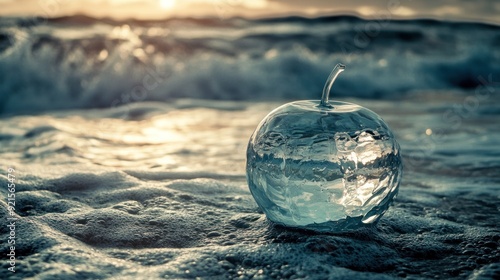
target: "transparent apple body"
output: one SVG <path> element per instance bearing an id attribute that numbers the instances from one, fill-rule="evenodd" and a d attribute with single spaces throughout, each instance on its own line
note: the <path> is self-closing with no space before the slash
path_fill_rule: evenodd
<path id="1" fill-rule="evenodd" d="M 385 212 L 397 193 L 402 172 L 402 161 L 398 144 L 386 123 L 374 112 L 358 105 L 336 101 L 328 103 L 328 107 L 319 105 L 320 101 L 311 100 L 288 103 L 272 111 L 259 125 L 249 141 L 247 152 L 247 178 L 250 190 L 256 201 L 269 220 L 282 225 L 326 232 L 336 232 L 349 231 L 376 222 Z"/>

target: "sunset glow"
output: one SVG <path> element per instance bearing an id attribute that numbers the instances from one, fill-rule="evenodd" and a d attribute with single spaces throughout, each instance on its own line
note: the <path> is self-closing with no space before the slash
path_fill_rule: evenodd
<path id="1" fill-rule="evenodd" d="M 160 7 L 164 9 L 170 9 L 174 8 L 176 4 L 176 0 L 160 0 Z"/>
<path id="2" fill-rule="evenodd" d="M 55 17 L 82 14 L 94 17 L 110 17 L 120 19 L 126 18 L 149 19 L 161 19 L 173 17 L 217 17 L 222 20 L 230 17 L 239 16 L 255 18 L 256 17 L 267 17 L 297 15 L 312 17 L 343 14 L 361 16 L 367 18 L 378 18 L 390 15 L 393 18 L 434 18 L 448 20 L 474 20 L 499 23 L 500 4 L 493 1 L 481 0 L 472 2 L 463 0 L 458 0 L 451 6 L 446 2 L 442 3 L 429 0 L 417 1 L 402 0 L 398 1 L 376 0 L 361 3 L 357 1 L 337 1 L 333 2 L 324 0 L 298 1 L 272 0 L 81 0 L 77 1 L 63 0 L 46 1 L 30 0 L 0 0 L 0 15 L 19 16 L 35 15 L 45 17 Z"/>

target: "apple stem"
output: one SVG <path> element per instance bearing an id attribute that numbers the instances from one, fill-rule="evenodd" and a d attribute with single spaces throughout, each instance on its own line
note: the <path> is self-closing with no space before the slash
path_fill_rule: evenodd
<path id="1" fill-rule="evenodd" d="M 329 96 L 331 88 L 336 79 L 339 74 L 345 70 L 345 65 L 338 63 L 334 68 L 330 74 L 326 82 L 324 87 L 320 104 L 321 107 L 332 107 L 329 103 Z"/>

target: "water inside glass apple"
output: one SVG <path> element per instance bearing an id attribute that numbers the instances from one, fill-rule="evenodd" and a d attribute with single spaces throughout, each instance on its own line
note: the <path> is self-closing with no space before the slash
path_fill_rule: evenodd
<path id="1" fill-rule="evenodd" d="M 286 226 L 331 232 L 348 231 L 375 222 L 382 216 L 397 193 L 402 173 L 402 163 L 399 146 L 387 124 L 374 112 L 356 104 L 328 100 L 330 90 L 336 78 L 346 67 L 339 63 L 331 73 L 324 87 L 322 99 L 291 102 L 276 109 L 263 119 L 251 137 L 247 148 L 247 178 L 250 190 L 257 203 L 271 221 Z"/>

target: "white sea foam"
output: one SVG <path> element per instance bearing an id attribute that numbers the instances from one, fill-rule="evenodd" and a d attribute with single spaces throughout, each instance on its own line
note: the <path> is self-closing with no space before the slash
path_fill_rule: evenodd
<path id="1" fill-rule="evenodd" d="M 235 19 L 222 22 L 215 20 L 175 20 L 160 22 L 125 21 L 121 22 L 75 17 L 49 21 L 45 25 L 27 25 L 20 20 L 14 26 L 11 19 L 0 19 L 0 114 L 34 113 L 46 110 L 80 108 L 109 108 L 142 101 L 170 101 L 180 98 L 219 100 L 251 100 L 316 99 L 331 68 L 338 62 L 346 63 L 349 68 L 335 86 L 335 95 L 343 97 L 393 98 L 429 89 L 472 89 L 481 84 L 480 76 L 486 79 L 491 73 L 496 79 L 500 69 L 497 62 L 500 58 L 498 27 L 489 25 L 424 21 L 390 22 L 375 34 L 363 32 L 364 26 L 374 23 L 348 17 L 338 17 L 318 19 L 247 20 Z"/>

